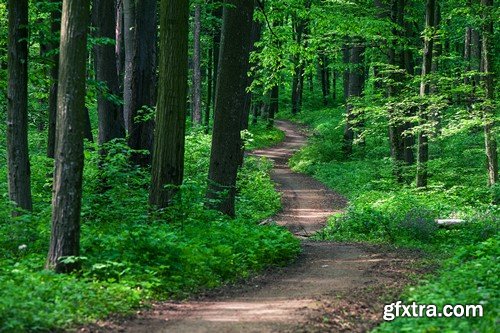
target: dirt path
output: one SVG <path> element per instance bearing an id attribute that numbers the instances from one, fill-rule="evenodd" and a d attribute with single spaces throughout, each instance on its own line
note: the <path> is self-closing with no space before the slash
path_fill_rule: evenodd
<path id="1" fill-rule="evenodd" d="M 152 310 L 141 314 L 133 320 L 119 324 L 106 324 L 91 331 L 148 332 L 185 332 L 189 333 L 214 332 L 220 333 L 231 332 L 343 332 L 365 331 L 380 319 L 382 303 L 379 296 L 386 294 L 386 288 L 398 289 L 404 276 L 403 262 L 411 261 L 375 248 L 357 244 L 307 241 L 306 237 L 323 227 L 328 216 L 343 209 L 347 203 L 346 199 L 328 189 L 322 184 L 308 176 L 292 172 L 287 166 L 287 160 L 292 154 L 306 143 L 306 138 L 296 126 L 287 122 L 277 121 L 276 126 L 287 133 L 284 142 L 276 147 L 255 151 L 253 155 L 270 157 L 276 162 L 272 177 L 283 194 L 283 211 L 273 220 L 289 229 L 303 240 L 303 253 L 292 266 L 266 273 L 242 285 L 222 289 L 200 299 L 177 303 L 157 303 Z"/>

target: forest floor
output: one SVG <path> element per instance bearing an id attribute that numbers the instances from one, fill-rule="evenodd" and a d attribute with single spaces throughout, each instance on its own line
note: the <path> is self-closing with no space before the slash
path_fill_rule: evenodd
<path id="1" fill-rule="evenodd" d="M 103 322 L 84 328 L 82 332 L 219 332 L 367 332 L 382 320 L 383 305 L 394 301 L 418 271 L 420 252 L 395 250 L 388 247 L 354 243 L 320 242 L 309 240 L 310 236 L 321 229 L 330 215 L 341 212 L 347 205 L 347 200 L 318 181 L 306 175 L 292 172 L 287 165 L 289 157 L 308 142 L 306 133 L 298 126 L 286 121 L 276 121 L 276 126 L 286 133 L 285 141 L 275 147 L 254 151 L 252 155 L 265 156 L 274 160 L 273 179 L 282 195 L 283 211 L 273 218 L 262 223 L 277 223 L 286 227 L 302 240 L 303 251 L 295 263 L 285 268 L 274 269 L 234 286 L 227 286 L 182 302 L 160 302 L 153 304 L 151 309 L 139 312 L 136 317 L 124 320 L 120 319 Z"/>

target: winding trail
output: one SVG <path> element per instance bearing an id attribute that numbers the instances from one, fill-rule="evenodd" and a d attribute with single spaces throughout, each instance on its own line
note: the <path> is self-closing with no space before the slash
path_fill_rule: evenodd
<path id="1" fill-rule="evenodd" d="M 276 163 L 271 176 L 282 195 L 283 209 L 274 219 L 277 223 L 286 227 L 302 240 L 303 252 L 297 261 L 289 267 L 268 272 L 242 285 L 224 288 L 208 296 L 185 302 L 165 302 L 154 305 L 153 309 L 142 313 L 134 319 L 118 324 L 101 326 L 90 330 L 94 332 L 182 332 L 191 333 L 214 332 L 218 333 L 233 332 L 341 332 L 363 332 L 379 320 L 381 305 L 358 305 L 365 302 L 363 293 L 355 311 L 350 306 L 357 302 L 350 298 L 364 288 L 378 286 L 384 289 L 392 278 L 387 269 L 381 268 L 381 264 L 398 262 L 398 258 L 388 258 L 384 251 L 357 244 L 310 241 L 306 238 L 323 227 L 328 216 L 341 211 L 347 204 L 347 200 L 307 175 L 292 172 L 287 165 L 288 158 L 306 143 L 307 138 L 295 124 L 277 120 L 275 125 L 286 133 L 285 141 L 275 147 L 254 151 L 252 155 L 269 157 Z M 326 313 L 340 313 L 334 316 L 334 328 L 325 328 L 321 322 Z M 367 313 L 378 318 L 366 324 Z M 356 312 L 352 318 L 351 310 Z M 397 270 L 391 265 L 391 270 Z"/>

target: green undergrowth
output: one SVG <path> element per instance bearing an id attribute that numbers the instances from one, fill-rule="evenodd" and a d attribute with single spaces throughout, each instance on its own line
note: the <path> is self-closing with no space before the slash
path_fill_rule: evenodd
<path id="1" fill-rule="evenodd" d="M 250 131 L 245 131 L 244 136 L 246 143 L 246 149 L 249 150 L 258 149 L 275 145 L 283 141 L 285 137 L 284 132 L 280 130 L 275 127 L 269 128 L 266 122 L 258 122 L 258 123 L 250 125 Z"/>
<path id="2" fill-rule="evenodd" d="M 499 267 L 498 237 L 500 208 L 490 203 L 493 195 L 498 195 L 498 189 L 487 189 L 482 135 L 480 131 L 465 131 L 430 141 L 429 186 L 424 190 L 415 188 L 413 179 L 414 167 L 408 167 L 403 170 L 404 184 L 399 183 L 395 180 L 385 125 L 381 127 L 368 119 L 366 123 L 366 136 L 363 144 L 355 144 L 352 156 L 347 159 L 342 155 L 341 145 L 344 126 L 343 119 L 345 113 L 342 106 L 326 108 L 315 105 L 306 105 L 302 113 L 293 117 L 287 113 L 280 116 L 309 125 L 311 134 L 309 144 L 292 157 L 290 164 L 293 170 L 310 174 L 348 198 L 350 203 L 345 213 L 335 215 L 330 218 L 325 228 L 316 235 L 315 239 L 393 244 L 399 247 L 422 249 L 440 269 L 407 291 L 402 297 L 403 302 L 447 304 L 485 304 L 485 314 L 484 318 L 458 318 L 414 319 L 402 318 L 386 323 L 380 328 L 380 332 L 493 332 L 498 316 L 499 295 L 497 278 Z M 459 218 L 466 221 L 462 225 L 439 229 L 435 222 L 436 218 Z"/>
<path id="3" fill-rule="evenodd" d="M 0 332 L 49 331 L 94 321 L 112 314 L 125 314 L 147 304 L 151 299 L 184 298 L 194 293 L 243 279 L 267 267 L 284 265 L 293 260 L 300 250 L 298 241 L 284 228 L 274 225 L 259 226 L 257 221 L 275 214 L 280 208 L 280 199 L 268 175 L 272 165 L 268 161 L 251 157 L 246 159 L 238 178 L 237 219 L 230 219 L 214 211 L 204 209 L 204 198 L 210 150 L 210 136 L 197 131 L 188 135 L 186 146 L 186 178 L 179 197 L 172 207 L 160 212 L 150 213 L 147 204 L 149 171 L 138 168 L 131 168 L 127 161 L 131 152 L 122 140 L 108 145 L 109 155 L 100 168 L 95 146 L 87 143 L 85 161 L 83 202 L 82 207 L 81 256 L 67 259 L 81 262 L 82 269 L 73 275 L 59 275 L 43 270 L 50 236 L 50 206 L 52 161 L 43 156 L 44 145 L 42 135 L 33 131 L 30 136 L 34 212 L 15 219 L 10 218 L 6 184 L 0 182 L 0 250 Z M 268 133 L 260 128 L 252 135 L 258 143 L 274 143 L 278 135 L 276 131 Z M 3 162 L 0 166 L 0 177 L 6 179 L 6 168 Z"/>

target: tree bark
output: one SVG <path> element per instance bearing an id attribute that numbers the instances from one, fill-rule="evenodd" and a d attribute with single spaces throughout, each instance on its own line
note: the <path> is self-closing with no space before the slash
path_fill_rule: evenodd
<path id="1" fill-rule="evenodd" d="M 207 64 L 208 62 L 207 71 L 207 94 L 205 112 L 204 119 L 205 133 L 209 134 L 210 128 L 210 119 L 212 103 L 213 87 L 213 46 L 211 46 L 208 51 Z"/>
<path id="2" fill-rule="evenodd" d="M 121 95 L 123 98 L 123 85 L 125 62 L 125 58 L 124 35 L 124 21 L 123 4 L 123 0 L 115 0 L 115 16 L 116 18 L 115 35 L 116 44 L 115 42 L 116 66 L 118 78 Z"/>
<path id="3" fill-rule="evenodd" d="M 96 80 L 104 84 L 106 91 L 98 91 L 97 101 L 97 105 L 99 124 L 99 131 L 98 142 L 100 145 L 110 141 L 116 138 L 125 138 L 125 130 L 122 106 L 112 99 L 110 95 L 117 97 L 120 95 L 118 75 L 116 67 L 117 62 L 115 46 L 108 43 L 107 44 L 94 46 L 94 64 Z M 97 38 L 105 38 L 115 40 L 116 36 L 116 20 L 115 16 L 116 12 L 114 1 L 106 0 L 93 0 L 92 13 L 92 22 L 94 29 L 94 36 Z M 105 153 L 105 151 L 100 152 Z"/>
<path id="4" fill-rule="evenodd" d="M 492 38 L 494 34 L 493 17 L 493 0 L 481 0 L 483 14 L 482 41 L 482 56 L 484 84 L 486 101 L 485 105 L 484 116 L 485 151 L 487 158 L 488 185 L 493 187 L 498 181 L 498 159 L 497 144 L 494 132 L 495 123 L 494 74 L 494 51 Z M 498 201 L 500 198 L 494 198 L 494 201 Z"/>
<path id="5" fill-rule="evenodd" d="M 435 10 L 436 0 L 427 0 L 426 7 L 426 31 L 424 39 L 423 58 L 422 72 L 421 75 L 420 96 L 423 98 L 430 93 L 430 85 L 428 76 L 431 72 L 433 55 L 435 18 Z M 428 133 L 421 129 L 418 134 L 418 141 L 417 145 L 418 149 L 417 158 L 416 185 L 418 187 L 426 187 L 428 175 L 427 168 L 427 163 L 429 158 L 428 151 Z M 426 113 L 426 105 L 422 105 L 420 108 L 420 126 L 424 126 L 427 122 L 428 117 Z"/>
<path id="6" fill-rule="evenodd" d="M 55 148 L 56 116 L 57 114 L 57 98 L 58 82 L 57 84 L 58 77 L 59 55 L 58 53 L 54 51 L 58 49 L 59 43 L 55 42 L 50 44 L 50 51 L 55 52 L 54 53 L 51 58 L 50 76 L 51 84 L 49 95 L 48 125 L 48 127 L 47 157 L 54 158 Z M 61 0 L 53 0 L 51 1 L 59 5 L 57 9 L 52 11 L 50 15 L 51 19 L 51 32 L 52 36 L 59 36 L 60 32 L 61 8 L 60 10 Z"/>
<path id="7" fill-rule="evenodd" d="M 55 164 L 52 205 L 52 224 L 50 244 L 47 263 L 47 268 L 53 269 L 57 272 L 68 272 L 78 267 L 77 263 L 65 263 L 61 260 L 67 256 L 79 256 L 80 224 L 81 198 L 82 194 L 83 154 L 84 121 L 85 113 L 86 52 L 88 20 L 90 16 L 89 0 L 64 0 L 62 13 L 60 51 L 57 122 Z"/>
<path id="8" fill-rule="evenodd" d="M 132 87 L 133 69 L 135 61 L 135 53 L 136 25 L 135 18 L 136 14 L 135 5 L 135 0 L 123 0 L 124 32 L 124 56 L 125 60 L 124 67 L 123 100 L 123 104 L 125 128 L 129 131 L 130 125 L 129 121 L 131 112 L 132 94 Z"/>
<path id="9" fill-rule="evenodd" d="M 32 199 L 30 185 L 30 168 L 28 142 L 28 27 L 28 0 L 8 0 L 8 22 L 9 26 L 8 49 L 8 80 L 7 103 L 7 155 L 9 199 L 15 204 L 16 208 L 32 211 Z M 22 213 L 16 209 L 11 214 L 16 217 Z"/>
<path id="10" fill-rule="evenodd" d="M 363 90 L 365 78 L 365 69 L 363 65 L 364 61 L 363 56 L 365 48 L 362 42 L 356 42 L 351 48 L 350 53 L 349 62 L 352 67 L 349 71 L 348 86 L 348 95 L 346 107 L 346 112 L 347 118 L 343 138 L 343 152 L 345 157 L 352 155 L 352 147 L 355 136 L 354 129 L 357 125 L 356 123 L 358 116 L 353 112 L 354 106 L 350 100 L 352 98 L 361 96 Z"/>
<path id="11" fill-rule="evenodd" d="M 156 66 L 157 20 L 157 4 L 156 0 L 142 0 L 135 3 L 135 24 L 133 28 L 135 29 L 135 35 L 133 41 L 132 62 L 130 92 L 130 99 L 128 102 L 128 132 L 129 136 L 128 143 L 131 148 L 135 150 L 144 150 L 152 152 L 154 131 L 154 122 L 152 118 L 144 117 L 144 112 L 149 113 L 148 109 L 150 110 L 154 108 L 156 104 Z M 145 155 L 141 153 L 132 154 L 132 162 L 138 165 L 145 166 L 149 165 L 151 161 L 151 154 Z"/>
<path id="12" fill-rule="evenodd" d="M 184 164 L 185 130 L 187 100 L 189 17 L 189 0 L 161 0 L 160 30 L 160 68 L 157 112 L 156 117 L 157 128 L 155 133 L 154 150 L 152 168 L 152 182 L 149 199 L 150 204 L 158 208 L 164 208 L 170 205 L 183 180 Z"/>
<path id="13" fill-rule="evenodd" d="M 216 93 L 215 114 L 209 172 L 209 181 L 207 195 L 210 207 L 230 216 L 235 216 L 235 204 L 236 180 L 242 147 L 240 132 L 241 119 L 244 106 L 246 69 L 248 65 L 249 51 L 248 45 L 251 33 L 254 5 L 253 1 L 241 0 L 230 0 L 226 2 L 231 5 L 224 8 L 220 56 Z"/>
<path id="14" fill-rule="evenodd" d="M 279 106 L 279 85 L 276 85 L 272 87 L 270 95 L 270 101 L 269 112 L 267 120 L 267 126 L 268 128 L 272 128 L 274 124 L 274 120 L 275 116 L 278 112 Z"/>
<path id="15" fill-rule="evenodd" d="M 193 99 L 192 108 L 192 119 L 194 125 L 201 125 L 202 121 L 202 114 L 201 107 L 202 109 L 201 86 L 202 84 L 201 71 L 201 6 L 202 5 L 198 4 L 195 7 L 194 25 L 193 34 L 194 45 L 193 52 L 193 78 L 192 101 Z"/>

